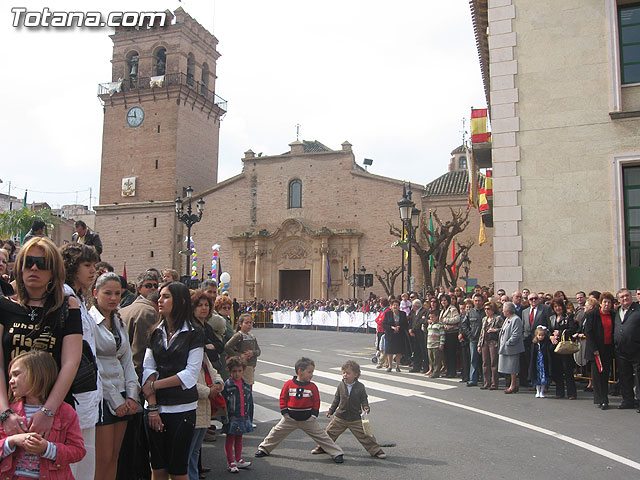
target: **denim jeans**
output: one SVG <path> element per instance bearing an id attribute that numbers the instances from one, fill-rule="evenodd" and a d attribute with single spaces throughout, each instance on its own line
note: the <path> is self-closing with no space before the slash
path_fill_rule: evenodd
<path id="1" fill-rule="evenodd" d="M 482 364 L 482 359 L 480 354 L 477 349 L 478 345 L 478 342 L 471 341 L 469 342 L 470 360 L 470 365 L 469 382 L 477 384 L 480 371 Z"/>
<path id="2" fill-rule="evenodd" d="M 200 451 L 203 441 L 205 435 L 207 430 L 205 427 L 200 429 L 195 429 L 190 448 L 189 453 L 188 476 L 189 480 L 198 480 L 199 478 L 198 462 Z"/>

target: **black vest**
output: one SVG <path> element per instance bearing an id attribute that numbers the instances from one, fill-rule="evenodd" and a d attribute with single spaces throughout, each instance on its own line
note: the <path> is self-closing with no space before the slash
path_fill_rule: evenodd
<path id="1" fill-rule="evenodd" d="M 161 329 L 155 329 L 152 333 L 150 339 L 150 345 L 156 364 L 156 368 L 159 374 L 158 379 L 168 378 L 185 369 L 190 349 L 204 348 L 204 331 L 198 326 L 191 326 L 188 330 L 180 332 L 166 350 L 165 348 Z M 182 385 L 158 390 L 156 394 L 157 404 L 167 406 L 191 403 L 198 400 L 198 395 L 196 386 L 183 390 Z"/>

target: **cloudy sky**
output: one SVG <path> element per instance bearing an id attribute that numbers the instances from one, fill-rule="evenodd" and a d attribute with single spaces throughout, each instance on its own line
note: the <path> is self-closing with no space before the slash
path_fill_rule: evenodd
<path id="1" fill-rule="evenodd" d="M 296 134 L 296 124 L 301 124 L 300 139 L 319 141 L 336 150 L 345 139 L 353 144 L 357 163 L 368 157 L 374 160 L 370 172 L 424 184 L 446 172 L 450 151 L 462 142 L 462 118 L 469 118 L 471 107 L 484 108 L 485 101 L 467 0 L 428 1 L 422 0 L 215 0 L 153 1 L 22 1 L 2 2 L 0 9 L 0 39 L 4 47 L 3 74 L 0 78 L 0 138 L 2 157 L 0 192 L 6 193 L 11 180 L 11 193 L 21 198 L 28 188 L 28 201 L 46 201 L 54 207 L 74 202 L 89 204 L 89 188 L 93 193 L 92 205 L 98 203 L 103 113 L 97 95 L 97 84 L 110 81 L 112 46 L 109 28 L 14 28 L 11 7 L 20 5 L 37 12 L 48 6 L 51 11 L 160 11 L 181 6 L 219 39 L 217 93 L 230 103 L 220 131 L 219 181 L 241 172 L 241 155 L 248 149 L 268 155 L 285 152 Z"/>

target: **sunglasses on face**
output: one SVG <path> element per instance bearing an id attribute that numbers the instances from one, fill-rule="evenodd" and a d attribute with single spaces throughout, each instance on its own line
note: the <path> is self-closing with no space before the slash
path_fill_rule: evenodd
<path id="1" fill-rule="evenodd" d="M 530 296 L 529 301 L 536 301 L 540 298 L 536 297 L 531 297 Z"/>
<path id="2" fill-rule="evenodd" d="M 147 283 L 142 285 L 144 286 L 142 287 L 149 289 L 156 289 L 158 288 L 158 284 L 154 283 Z"/>
<path id="3" fill-rule="evenodd" d="M 34 265 L 40 270 L 46 271 L 50 269 L 46 261 L 45 257 L 30 256 L 26 256 L 25 263 L 25 269 L 31 269 Z"/>

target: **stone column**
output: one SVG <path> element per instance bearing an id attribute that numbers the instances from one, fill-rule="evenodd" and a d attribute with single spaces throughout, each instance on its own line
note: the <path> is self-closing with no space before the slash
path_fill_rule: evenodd
<path id="1" fill-rule="evenodd" d="M 258 240 L 255 240 L 254 247 L 255 261 L 254 284 L 255 289 L 254 292 L 254 296 L 259 299 L 262 298 L 262 281 L 261 262 L 261 258 L 260 245 Z"/>

